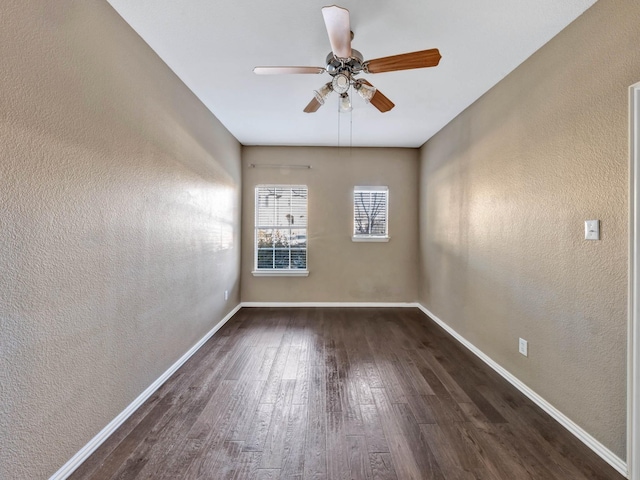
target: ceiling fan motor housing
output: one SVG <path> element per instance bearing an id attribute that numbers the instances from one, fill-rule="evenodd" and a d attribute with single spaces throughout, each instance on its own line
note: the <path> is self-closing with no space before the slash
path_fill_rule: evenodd
<path id="1" fill-rule="evenodd" d="M 362 54 L 358 51 L 354 49 L 351 49 L 352 54 L 350 58 L 345 59 L 336 57 L 331 51 L 326 58 L 326 70 L 330 75 L 334 76 L 342 73 L 346 73 L 350 76 L 355 75 L 363 71 L 363 65 L 364 63 Z"/>

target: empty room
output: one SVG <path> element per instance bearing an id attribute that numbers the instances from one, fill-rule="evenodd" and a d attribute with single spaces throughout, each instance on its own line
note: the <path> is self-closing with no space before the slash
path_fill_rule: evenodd
<path id="1" fill-rule="evenodd" d="M 640 480 L 640 265 L 640 49 L 640 3 L 634 0 L 444 1 L 243 2 L 120 0 L 3 1 L 0 24 L 0 480 L 249 479 Z"/>

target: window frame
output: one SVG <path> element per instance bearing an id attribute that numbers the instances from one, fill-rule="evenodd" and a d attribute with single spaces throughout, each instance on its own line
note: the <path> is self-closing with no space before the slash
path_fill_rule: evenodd
<path id="1" fill-rule="evenodd" d="M 309 189 L 307 185 L 291 184 L 260 184 L 255 186 L 254 191 L 254 223 L 253 227 L 254 233 L 253 249 L 254 261 L 252 275 L 257 277 L 264 276 L 282 276 L 305 277 L 309 275 L 308 243 L 308 215 L 309 207 L 308 203 L 309 197 Z M 265 229 L 282 230 L 304 230 L 306 239 L 304 248 L 305 256 L 305 268 L 258 268 L 258 232 Z M 260 196 L 259 191 L 266 188 L 293 190 L 298 189 L 304 189 L 306 193 L 306 212 L 305 210 L 306 221 L 304 227 L 286 227 L 274 225 L 259 225 L 259 215 L 260 209 L 259 202 Z M 291 243 L 288 248 L 291 253 Z"/>
<path id="2" fill-rule="evenodd" d="M 389 242 L 390 238 L 389 233 L 389 190 L 388 186 L 355 186 L 353 190 L 353 213 L 352 226 L 353 230 L 352 237 L 352 242 Z M 384 228 L 385 232 L 384 235 L 379 235 L 358 233 L 356 220 L 357 216 L 357 204 L 356 197 L 358 193 L 385 193 Z"/>

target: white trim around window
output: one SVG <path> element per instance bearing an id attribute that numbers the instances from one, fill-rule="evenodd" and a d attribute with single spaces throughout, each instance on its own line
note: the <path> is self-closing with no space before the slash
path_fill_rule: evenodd
<path id="1" fill-rule="evenodd" d="M 352 236 L 352 241 L 355 242 L 389 242 L 390 238 L 389 236 L 367 236 L 361 235 L 357 236 L 356 235 Z"/>
<path id="2" fill-rule="evenodd" d="M 296 269 L 263 269 L 259 270 L 253 270 L 251 275 L 258 277 L 306 277 L 310 274 L 308 270 Z"/>

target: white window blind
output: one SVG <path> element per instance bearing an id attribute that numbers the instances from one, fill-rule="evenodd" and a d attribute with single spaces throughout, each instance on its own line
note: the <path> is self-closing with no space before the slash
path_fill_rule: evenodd
<path id="1" fill-rule="evenodd" d="M 307 270 L 307 209 L 308 191 L 306 186 L 294 186 L 262 185 L 255 188 L 255 271 L 293 270 Z"/>
<path id="2" fill-rule="evenodd" d="M 354 187 L 354 239 L 363 238 L 388 238 L 388 187 L 378 187 Z"/>

